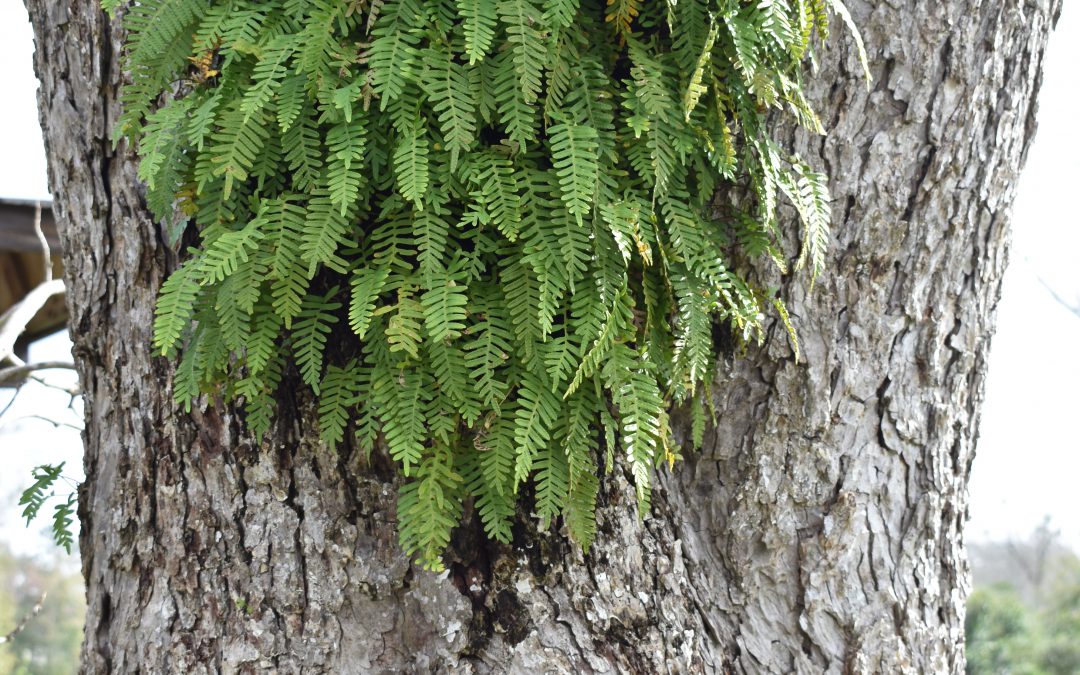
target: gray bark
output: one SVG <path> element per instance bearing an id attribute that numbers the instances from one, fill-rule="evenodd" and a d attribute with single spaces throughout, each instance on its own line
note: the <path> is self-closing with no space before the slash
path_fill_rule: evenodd
<path id="1" fill-rule="evenodd" d="M 989 342 L 1008 248 L 1008 214 L 1017 175 L 1032 135 L 1042 55 L 1062 0 L 848 2 L 866 40 L 876 82 L 866 91 L 850 39 L 836 36 L 820 54 L 815 99 L 830 132 L 824 139 L 788 133 L 789 146 L 830 173 L 835 198 L 831 266 L 811 293 L 802 279 L 782 281 L 803 342 L 804 362 L 795 363 L 782 328 L 774 325 L 768 344 L 726 364 L 715 390 L 720 423 L 708 433 L 705 448 L 660 477 L 652 515 L 638 522 L 623 477 L 604 479 L 598 543 L 585 557 L 558 533 L 541 533 L 523 517 L 512 548 L 487 543 L 471 520 L 454 536 L 448 575 L 431 575 L 412 567 L 395 544 L 393 473 L 347 449 L 334 455 L 316 444 L 310 402 L 299 392 L 270 438 L 258 446 L 245 435 L 233 408 L 212 401 L 187 416 L 170 404 L 171 365 L 151 355 L 150 332 L 155 293 L 174 260 L 146 214 L 129 146 L 113 150 L 109 138 L 117 107 L 119 31 L 99 10 L 97 0 L 26 0 L 36 31 L 41 113 L 65 254 L 71 329 L 86 402 L 86 482 L 80 491 L 81 543 L 89 606 L 83 655 L 84 672 L 808 672 L 962 672 L 963 610 L 968 574 L 962 536 Z"/>

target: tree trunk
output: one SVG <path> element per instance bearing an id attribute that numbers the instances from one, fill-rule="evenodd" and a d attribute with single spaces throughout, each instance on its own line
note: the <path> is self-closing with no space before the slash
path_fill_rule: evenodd
<path id="1" fill-rule="evenodd" d="M 108 140 L 118 111 L 120 29 L 99 10 L 98 0 L 26 0 L 35 27 L 42 121 L 64 247 L 72 337 L 86 399 L 86 481 L 80 490 L 81 544 L 89 607 L 83 652 L 84 672 L 808 672 L 963 672 L 963 607 L 968 575 L 962 537 L 994 309 L 1008 252 L 1008 215 L 1017 176 L 1031 139 L 1044 45 L 1062 0 L 848 1 L 866 41 L 875 80 L 867 91 L 849 37 L 836 36 L 820 54 L 814 98 L 830 133 L 824 138 L 785 133 L 789 146 L 830 174 L 835 198 L 831 266 L 811 292 L 803 279 L 781 280 L 801 335 L 804 359 L 796 364 L 782 328 L 774 325 L 768 344 L 726 364 L 715 390 L 719 422 L 698 452 L 659 477 L 652 513 L 639 522 L 624 476 L 604 478 L 598 540 L 586 557 L 559 532 L 543 533 L 522 514 L 512 548 L 486 542 L 471 515 L 455 535 L 444 576 L 412 567 L 396 545 L 393 471 L 347 448 L 336 454 L 319 446 L 308 395 L 298 387 L 266 442 L 253 444 L 232 407 L 211 401 L 187 415 L 171 404 L 172 366 L 150 352 L 154 295 L 174 260 L 146 212 L 131 147 Z"/>

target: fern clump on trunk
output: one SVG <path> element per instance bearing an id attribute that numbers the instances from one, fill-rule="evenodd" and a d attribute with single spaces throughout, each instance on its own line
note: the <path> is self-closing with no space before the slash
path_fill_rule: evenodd
<path id="1" fill-rule="evenodd" d="M 713 0 L 706 2 L 534 0 L 142 0 L 123 11 L 131 36 L 125 63 L 130 74 L 118 134 L 137 140 L 149 206 L 174 234 L 193 222 L 199 242 L 161 289 L 154 344 L 163 355 L 180 356 L 173 391 L 184 406 L 208 391 L 243 398 L 254 433 L 268 431 L 284 373 L 292 367 L 318 397 L 322 437 L 333 446 L 351 431 L 368 451 L 381 436 L 407 478 L 398 509 L 401 544 L 436 569 L 467 498 L 473 498 L 489 537 L 508 542 L 520 484 L 534 482 L 537 514 L 546 522 L 563 516 L 572 536 L 587 549 L 595 534 L 594 509 L 600 464 L 610 470 L 618 453 L 632 470 L 639 509 L 647 510 L 653 467 L 678 456 L 667 419 L 670 406 L 691 403 L 699 441 L 715 359 L 713 326 L 724 322 L 741 341 L 762 341 L 764 314 L 774 308 L 790 328 L 783 302 L 732 267 L 735 256 L 768 256 L 785 272 L 776 195 L 786 193 L 801 217 L 802 255 L 815 277 L 822 269 L 830 219 L 826 178 L 779 149 L 766 132 L 770 109 L 787 109 L 812 132 L 823 128 L 802 94 L 803 62 L 828 27 L 827 4 L 848 19 L 838 0 Z M 738 181 L 750 185 L 753 200 L 718 220 L 709 204 L 718 187 Z M 356 337 L 326 352 L 337 326 Z"/>

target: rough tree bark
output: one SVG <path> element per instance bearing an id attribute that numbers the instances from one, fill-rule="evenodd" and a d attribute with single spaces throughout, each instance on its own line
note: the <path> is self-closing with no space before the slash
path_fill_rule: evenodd
<path id="1" fill-rule="evenodd" d="M 1043 49 L 1062 0 L 848 1 L 868 46 L 876 82 L 865 90 L 849 38 L 834 38 L 820 55 L 815 98 L 830 132 L 824 139 L 789 133 L 788 144 L 832 175 L 835 229 L 830 268 L 810 294 L 803 280 L 783 281 L 803 339 L 804 362 L 796 364 L 779 327 L 765 346 L 727 364 L 715 391 L 720 424 L 707 435 L 706 448 L 661 477 L 651 516 L 638 522 L 622 476 L 605 478 L 599 542 L 585 558 L 557 533 L 539 533 L 525 517 L 510 548 L 490 545 L 468 521 L 455 536 L 448 576 L 429 575 L 410 566 L 395 544 L 392 475 L 353 452 L 329 453 L 315 442 L 310 403 L 298 388 L 271 439 L 258 446 L 245 436 L 234 409 L 211 403 L 187 416 L 170 404 L 171 365 L 151 355 L 150 331 L 155 292 L 173 261 L 146 213 L 130 147 L 113 150 L 109 138 L 117 112 L 119 30 L 99 10 L 97 0 L 26 0 L 36 31 L 41 114 L 65 250 L 71 330 L 86 400 L 86 482 L 80 491 L 81 543 L 89 606 L 83 655 L 84 672 L 852 672 L 961 672 L 967 569 L 962 537 L 968 483 L 995 307 L 1008 251 L 1008 211 L 1033 128 Z"/>

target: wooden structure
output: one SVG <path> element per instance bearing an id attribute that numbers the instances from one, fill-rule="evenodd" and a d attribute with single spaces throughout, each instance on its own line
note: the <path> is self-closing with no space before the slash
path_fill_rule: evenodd
<path id="1" fill-rule="evenodd" d="M 41 243 L 34 229 L 34 221 L 37 202 L 20 200 L 0 199 L 0 317 L 25 297 L 27 293 L 44 281 L 43 253 Z M 64 328 L 66 324 L 67 314 L 63 296 L 52 297 L 30 323 L 18 343 L 19 351 L 23 351 L 30 342 Z M 63 273 L 59 236 L 49 202 L 41 202 L 41 228 L 49 245 L 54 278 L 60 278 Z"/>

